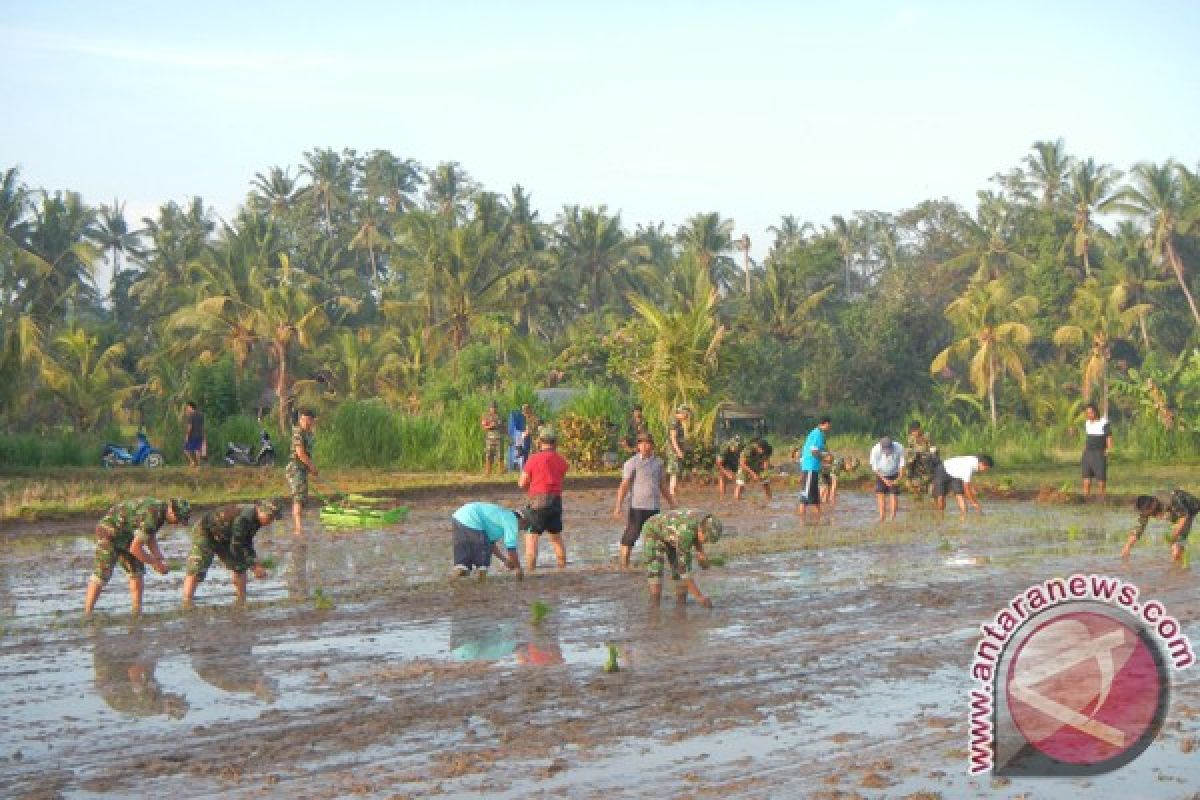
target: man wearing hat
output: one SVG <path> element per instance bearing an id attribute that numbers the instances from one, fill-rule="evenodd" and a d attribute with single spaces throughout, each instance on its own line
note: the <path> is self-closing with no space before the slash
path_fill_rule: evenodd
<path id="1" fill-rule="evenodd" d="M 191 536 L 192 544 L 186 565 L 186 573 L 183 586 L 183 608 L 191 608 L 196 588 L 204 580 L 215 556 L 231 571 L 236 605 L 244 605 L 246 601 L 247 571 L 252 569 L 257 580 L 266 578 L 266 569 L 258 562 L 253 541 L 259 530 L 282 516 L 282 505 L 274 500 L 261 500 L 253 504 L 231 504 L 206 513 L 193 528 Z"/>
<path id="2" fill-rule="evenodd" d="M 672 495 L 676 495 L 678 487 L 678 482 L 684 472 L 684 462 L 686 454 L 686 435 L 683 423 L 689 418 L 691 411 L 687 405 L 681 405 L 676 408 L 673 421 L 669 429 L 669 436 L 666 467 L 670 480 L 670 488 Z"/>
<path id="3" fill-rule="evenodd" d="M 557 451 L 557 434 L 554 428 L 544 424 L 538 432 L 538 451 L 527 459 L 518 481 L 518 486 L 528 492 L 529 508 L 526 514 L 529 532 L 526 536 L 526 559 L 528 571 L 533 572 L 536 568 L 539 537 L 544 533 L 548 536 L 555 552 L 558 568 L 566 567 L 565 547 L 561 535 L 563 529 L 562 512 L 562 484 L 569 467 L 568 463 Z"/>
<path id="4" fill-rule="evenodd" d="M 319 477 L 319 472 L 313 460 L 315 442 L 316 412 L 311 409 L 306 409 L 300 412 L 297 422 L 292 431 L 290 460 L 285 469 L 285 476 L 291 493 L 293 517 L 296 534 L 302 533 L 302 510 L 308 496 L 308 476 Z"/>
<path id="5" fill-rule="evenodd" d="M 145 566 L 149 564 L 159 575 L 165 575 L 169 570 L 157 542 L 157 533 L 166 524 L 186 524 L 190 517 L 190 503 L 180 498 L 172 498 L 164 502 L 151 497 L 121 502 L 111 507 L 101 519 L 96 528 L 96 549 L 93 573 L 90 577 L 85 599 L 84 615 L 90 615 L 103 588 L 111 578 L 115 566 L 118 561 L 128 576 L 132 611 L 135 615 L 141 612 L 144 587 Z"/>
<path id="6" fill-rule="evenodd" d="M 879 520 L 884 521 L 886 517 L 892 520 L 896 518 L 901 472 L 905 464 L 905 452 L 903 447 L 889 436 L 884 434 L 873 447 L 869 456 L 870 466 L 876 477 L 876 485 L 875 490 Z M 889 506 L 888 514 L 885 518 L 885 505 Z"/>
<path id="7" fill-rule="evenodd" d="M 660 511 L 660 494 L 673 509 L 675 500 L 668 485 L 662 460 L 654 454 L 653 436 L 646 430 L 636 434 L 637 453 L 628 459 L 623 466 L 623 477 L 617 493 L 613 516 L 619 520 L 626 496 L 630 496 L 630 506 L 627 513 L 625 529 L 620 541 L 619 567 L 629 569 L 631 552 L 641 534 L 644 523 Z"/>
<path id="8" fill-rule="evenodd" d="M 664 558 L 670 563 L 676 601 L 680 604 L 685 603 L 688 592 L 705 608 L 712 608 L 712 603 L 699 589 L 690 574 L 693 552 L 701 568 L 708 569 L 708 560 L 702 546 L 718 541 L 723 531 L 722 523 L 713 515 L 702 511 L 682 509 L 660 514 L 647 521 L 642 532 L 645 538 L 645 556 L 652 605 L 658 606 L 661 601 Z"/>

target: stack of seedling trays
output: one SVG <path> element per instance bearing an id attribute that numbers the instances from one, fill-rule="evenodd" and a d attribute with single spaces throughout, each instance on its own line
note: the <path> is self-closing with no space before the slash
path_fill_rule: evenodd
<path id="1" fill-rule="evenodd" d="M 407 517 L 408 508 L 403 506 L 392 508 L 381 508 L 380 504 L 387 502 L 383 499 L 354 494 L 349 494 L 340 500 L 327 503 L 320 511 L 320 521 L 329 528 L 344 528 L 374 527 L 398 524 Z"/>

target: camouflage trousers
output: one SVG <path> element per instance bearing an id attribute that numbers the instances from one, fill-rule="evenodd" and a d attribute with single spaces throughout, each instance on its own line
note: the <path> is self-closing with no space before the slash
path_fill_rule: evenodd
<path id="1" fill-rule="evenodd" d="M 294 462 L 290 462 L 285 469 L 285 476 L 293 502 L 303 504 L 307 501 L 309 492 L 308 479 L 308 470 L 303 466 Z"/>
<path id="2" fill-rule="evenodd" d="M 502 439 L 499 433 L 493 432 L 487 432 L 485 438 L 485 462 L 494 463 L 500 459 L 501 451 Z"/>
<path id="3" fill-rule="evenodd" d="M 131 553 L 132 534 L 119 534 L 108 526 L 102 525 L 96 527 L 96 550 L 94 560 L 94 569 L 90 580 L 103 586 L 107 584 L 111 577 L 118 562 L 130 578 L 144 576 L 146 569 L 145 564 Z"/>
<path id="4" fill-rule="evenodd" d="M 653 537 L 646 537 L 644 548 L 644 558 L 647 569 L 647 576 L 651 584 L 660 584 L 662 579 L 666 563 L 670 563 L 672 580 L 676 582 L 689 577 L 691 566 L 691 552 L 686 553 L 681 561 L 678 549 L 672 544 Z"/>
<path id="5" fill-rule="evenodd" d="M 217 539 L 207 532 L 199 524 L 193 528 L 191 538 L 192 542 L 186 564 L 186 575 L 195 577 L 201 582 L 205 580 L 215 555 L 227 569 L 236 574 L 245 574 L 251 566 L 235 558 L 231 551 L 229 542 Z"/>
<path id="6" fill-rule="evenodd" d="M 929 496 L 932 483 L 939 462 L 936 457 L 927 453 L 916 453 L 905 468 L 904 475 L 904 482 L 907 490 L 911 496 L 920 499 Z"/>

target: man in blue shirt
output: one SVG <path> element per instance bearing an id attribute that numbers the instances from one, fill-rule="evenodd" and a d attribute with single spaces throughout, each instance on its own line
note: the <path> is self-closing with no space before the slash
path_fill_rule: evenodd
<path id="1" fill-rule="evenodd" d="M 517 572 L 518 579 L 524 578 L 517 553 L 517 547 L 520 529 L 527 527 L 525 517 L 519 512 L 490 503 L 470 502 L 457 509 L 451 517 L 453 532 L 454 578 L 466 576 L 474 569 L 479 580 L 485 579 L 493 554 L 504 562 L 508 568 Z M 499 547 L 502 540 L 504 545 L 504 551 Z"/>
<path id="2" fill-rule="evenodd" d="M 831 427 L 830 417 L 823 417 L 818 424 L 808 434 L 802 448 L 800 463 L 802 481 L 800 495 L 800 514 L 807 525 L 809 509 L 814 509 L 816 517 L 815 523 L 819 524 L 821 512 L 820 505 L 820 474 L 823 459 L 827 457 L 826 435 Z"/>

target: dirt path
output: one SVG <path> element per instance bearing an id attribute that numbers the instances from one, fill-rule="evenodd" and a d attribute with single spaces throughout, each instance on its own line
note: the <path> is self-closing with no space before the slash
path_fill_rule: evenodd
<path id="1" fill-rule="evenodd" d="M 191 616 L 177 613 L 181 575 L 147 577 L 146 617 L 131 626 L 123 582 L 118 576 L 103 595 L 99 620 L 83 625 L 77 615 L 91 558 L 89 540 L 50 531 L 0 537 L 0 693 L 0 796 L 170 795 L 174 797 L 673 796 L 696 797 L 1192 797 L 1200 788 L 1195 756 L 1200 690 L 1191 672 L 1178 673 L 1167 723 L 1157 742 L 1130 766 L 1102 778 L 1026 786 L 965 777 L 967 671 L 980 624 L 1031 583 L 1080 570 L 1119 573 L 1165 604 L 1195 639 L 1199 607 L 1191 574 L 1165 569 L 1165 547 L 1149 537 L 1128 567 L 1114 559 L 1129 518 L 1104 510 L 996 502 L 972 527 L 906 509 L 899 523 L 882 529 L 872 522 L 872 498 L 850 492 L 814 548 L 793 517 L 790 500 L 713 505 L 733 529 L 728 566 L 698 575 L 717 608 L 648 608 L 643 577 L 611 569 L 620 524 L 610 517 L 610 488 L 575 489 L 567 498 L 569 570 L 541 570 L 521 584 L 502 574 L 485 585 L 448 586 L 449 549 L 445 518 L 463 498 L 439 493 L 413 499 L 409 522 L 386 530 L 334 533 L 316 528 L 301 539 L 279 530 L 260 536 L 259 551 L 279 557 L 277 575 L 251 585 L 251 607 L 230 611 L 228 574 L 214 567 Z M 621 672 L 603 673 L 607 642 L 620 649 Z M 163 543 L 168 557 L 183 557 L 186 538 L 175 534 Z M 529 619 L 536 599 L 552 609 L 539 625 Z M 513 503 L 512 491 L 496 489 L 485 499 Z M 335 608 L 314 608 L 317 589 Z"/>

